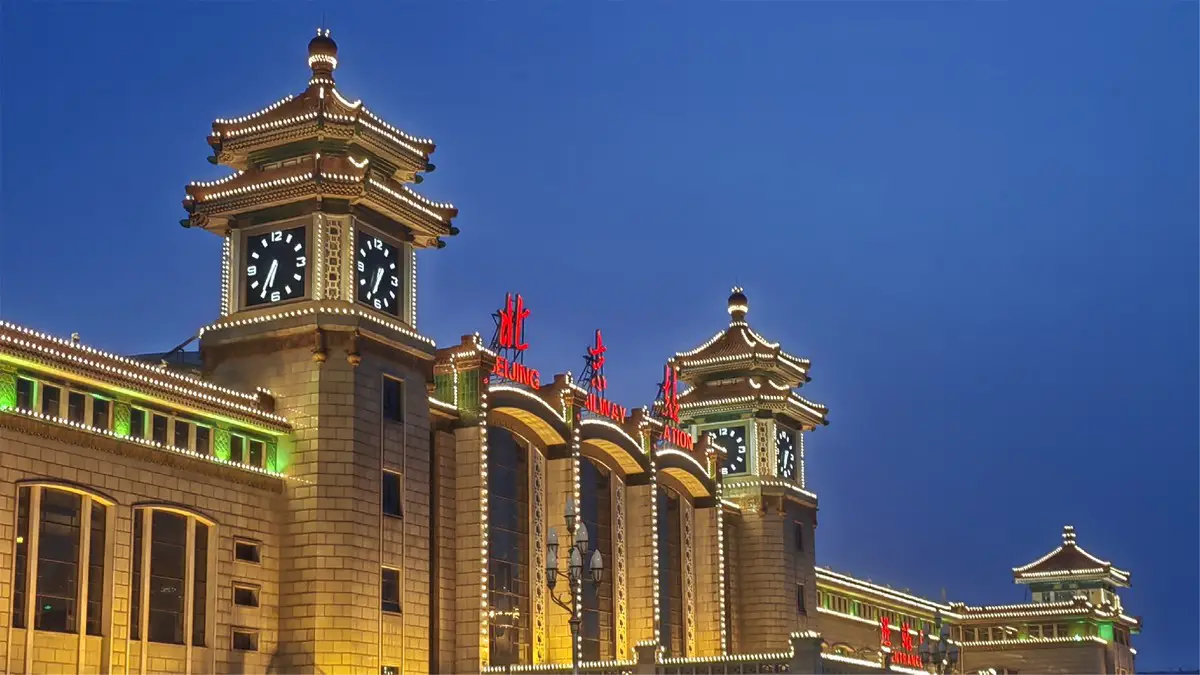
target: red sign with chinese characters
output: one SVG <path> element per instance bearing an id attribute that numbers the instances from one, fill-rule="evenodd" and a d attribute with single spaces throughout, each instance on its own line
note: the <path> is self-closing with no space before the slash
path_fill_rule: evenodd
<path id="1" fill-rule="evenodd" d="M 893 650 L 890 621 L 887 617 L 881 617 L 880 622 L 881 635 L 880 640 L 881 648 L 887 648 L 891 650 L 892 662 L 896 664 L 916 668 L 923 668 L 920 656 L 916 652 L 912 635 L 908 623 L 903 623 L 900 629 L 901 642 L 900 651 Z M 923 641 L 923 633 L 918 635 L 917 646 Z"/>
<path id="2" fill-rule="evenodd" d="M 540 374 L 536 369 L 525 366 L 522 361 L 524 352 L 530 345 L 524 340 L 524 325 L 531 312 L 524 304 L 523 298 L 519 293 L 515 297 L 510 293 L 506 295 L 504 307 L 492 316 L 496 319 L 497 329 L 491 347 L 498 353 L 492 374 L 536 390 L 540 388 Z"/>
<path id="3" fill-rule="evenodd" d="M 589 392 L 585 404 L 587 410 L 593 413 L 613 420 L 619 423 L 624 421 L 628 413 L 627 408 L 614 403 L 604 397 L 603 393 L 607 388 L 607 380 L 603 370 L 606 359 L 607 346 L 603 342 L 601 331 L 596 329 L 594 346 L 587 347 L 585 376 L 587 380 Z"/>
<path id="4" fill-rule="evenodd" d="M 530 315 L 530 311 L 524 305 L 523 298 L 520 294 L 516 294 L 515 303 L 511 294 L 506 294 L 505 307 L 499 312 L 498 343 L 499 348 L 514 350 L 518 352 L 523 352 L 528 348 L 529 344 L 523 341 L 524 320 Z"/>
<path id="5" fill-rule="evenodd" d="M 659 415 L 663 419 L 664 427 L 661 439 L 666 442 L 686 450 L 692 450 L 694 446 L 694 439 L 690 434 L 678 427 L 681 407 L 678 398 L 678 383 L 676 371 L 672 364 L 668 363 L 664 365 L 663 381 L 660 385 L 660 391 L 661 403 L 657 406 Z"/>

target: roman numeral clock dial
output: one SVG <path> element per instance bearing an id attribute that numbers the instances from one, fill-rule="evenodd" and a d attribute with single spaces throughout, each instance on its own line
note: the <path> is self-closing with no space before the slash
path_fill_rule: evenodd
<path id="1" fill-rule="evenodd" d="M 379 238 L 364 233 L 360 230 L 357 234 L 356 258 L 357 292 L 358 301 L 375 309 L 393 315 L 398 315 L 401 302 L 399 278 L 401 267 L 396 248 Z"/>
<path id="2" fill-rule="evenodd" d="M 305 246 L 305 227 L 293 228 L 249 236 L 246 240 L 245 271 L 245 305 L 249 307 L 274 303 L 301 297 L 306 294 L 306 280 L 307 260 Z"/>
<path id="3" fill-rule="evenodd" d="M 724 447 L 727 455 L 725 464 L 721 470 L 726 475 L 746 473 L 747 469 L 747 457 L 746 430 L 745 426 L 734 426 L 730 427 L 724 427 L 713 430 L 716 441 Z"/>

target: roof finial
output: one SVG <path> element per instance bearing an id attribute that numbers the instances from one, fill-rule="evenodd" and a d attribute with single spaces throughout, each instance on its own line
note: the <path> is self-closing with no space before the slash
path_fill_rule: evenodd
<path id="1" fill-rule="evenodd" d="M 1062 533 L 1063 544 L 1067 546 L 1072 546 L 1076 545 L 1076 534 L 1072 525 L 1064 525 Z"/>
<path id="2" fill-rule="evenodd" d="M 322 27 L 318 28 L 316 36 L 308 43 L 308 64 L 313 72 L 313 80 L 327 79 L 332 84 L 333 72 L 337 65 L 337 45 L 330 36 L 330 30 L 324 27 L 324 16 L 322 22 Z"/>
<path id="3" fill-rule="evenodd" d="M 731 321 L 744 321 L 749 308 L 748 305 L 748 300 L 740 286 L 734 286 L 728 300 L 728 305 L 727 310 L 731 316 Z"/>

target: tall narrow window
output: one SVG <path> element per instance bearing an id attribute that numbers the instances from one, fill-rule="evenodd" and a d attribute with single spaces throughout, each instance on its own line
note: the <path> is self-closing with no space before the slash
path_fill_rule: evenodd
<path id="1" fill-rule="evenodd" d="M 48 385 L 43 385 L 42 390 L 42 400 L 41 411 L 43 415 L 54 417 L 60 417 L 60 401 L 61 391 L 59 387 Z"/>
<path id="2" fill-rule="evenodd" d="M 35 397 L 35 383 L 29 379 L 17 377 L 17 407 L 27 410 L 33 410 Z"/>
<path id="3" fill-rule="evenodd" d="M 141 599 L 142 595 L 143 543 L 143 512 L 135 509 L 133 513 L 133 535 L 131 601 L 130 605 L 131 627 L 131 638 L 140 641 L 141 631 L 141 620 L 142 608 Z"/>
<path id="4" fill-rule="evenodd" d="M 805 536 L 803 524 L 797 520 L 794 523 L 795 551 L 804 551 L 805 545 Z"/>
<path id="5" fill-rule="evenodd" d="M 599 552 L 607 565 L 612 565 L 612 479 L 608 469 L 590 459 L 586 458 L 580 461 L 580 480 L 581 484 L 580 515 L 590 535 L 590 541 Z M 581 657 L 586 661 L 615 659 L 615 633 L 613 621 L 613 598 L 612 573 L 602 575 L 600 584 L 583 584 L 582 645 Z"/>
<path id="6" fill-rule="evenodd" d="M 131 407 L 130 412 L 130 436 L 137 439 L 144 439 L 146 434 L 146 412 L 141 409 Z"/>
<path id="7" fill-rule="evenodd" d="M 382 482 L 382 510 L 385 515 L 396 517 L 403 517 L 401 494 L 401 476 L 396 473 L 384 470 Z"/>
<path id="8" fill-rule="evenodd" d="M 400 613 L 402 610 L 400 598 L 400 588 L 399 571 L 395 569 L 386 567 L 382 568 L 381 579 L 381 607 L 384 612 L 395 613 Z"/>
<path id="9" fill-rule="evenodd" d="M 242 436 L 232 435 L 230 437 L 230 461 L 237 463 L 244 463 L 244 448 L 245 440 Z"/>
<path id="10" fill-rule="evenodd" d="M 804 584 L 797 584 L 796 589 L 797 612 L 800 614 L 806 614 L 805 588 Z"/>
<path id="11" fill-rule="evenodd" d="M 108 431 L 110 428 L 110 416 L 111 404 L 109 400 L 100 398 L 93 398 L 93 408 L 91 426 Z"/>
<path id="12" fill-rule="evenodd" d="M 147 626 L 148 639 L 154 642 L 184 644 L 184 629 L 186 542 L 187 520 L 184 516 L 161 510 L 154 510 L 151 517 L 150 594 L 150 608 Z"/>
<path id="13" fill-rule="evenodd" d="M 660 548 L 659 559 L 660 606 L 660 632 L 669 656 L 684 657 L 684 623 L 682 561 L 681 516 L 680 497 L 669 488 L 660 486 L 658 507 Z"/>
<path id="14" fill-rule="evenodd" d="M 188 639 L 195 646 L 207 646 L 208 552 L 213 543 L 211 526 L 192 516 L 151 507 L 148 533 L 143 531 L 144 509 L 139 507 L 134 512 L 133 588 L 131 600 L 131 634 L 134 639 L 141 639 L 141 627 L 145 627 L 145 639 L 154 642 L 184 645 Z M 143 576 L 148 570 L 149 576 L 148 615 L 141 615 L 141 587 Z M 186 633 L 187 603 L 190 596 L 192 604 L 192 635 Z M 194 523 L 193 558 L 188 558 L 188 527 Z M 141 551 L 144 537 L 149 539 L 149 560 L 144 560 Z M 187 579 L 188 564 L 193 565 L 191 583 Z"/>
<path id="15" fill-rule="evenodd" d="M 194 543 L 193 591 L 193 603 L 192 646 L 205 647 L 206 623 L 207 569 L 209 538 L 209 527 L 198 520 L 195 524 Z"/>
<path id="16" fill-rule="evenodd" d="M 489 525 L 488 553 L 490 633 L 491 665 L 514 665 L 530 662 L 529 516 L 529 451 L 526 442 L 508 431 L 497 427 L 488 427 L 489 454 L 488 493 Z"/>
<path id="17" fill-rule="evenodd" d="M 399 380 L 384 376 L 382 390 L 382 414 L 385 421 L 404 423 L 403 383 Z"/>
<path id="18" fill-rule="evenodd" d="M 17 514 L 17 532 L 15 556 L 15 570 L 13 598 L 13 628 L 26 628 L 26 601 L 27 583 L 26 572 L 28 564 L 28 553 L 30 530 L 31 487 L 20 487 L 18 491 Z"/>
<path id="19" fill-rule="evenodd" d="M 104 560 L 105 556 L 107 517 L 107 508 L 102 504 L 92 500 L 91 510 L 90 537 L 88 555 L 87 614 L 86 629 L 87 635 L 101 635 L 103 619 Z"/>
<path id="20" fill-rule="evenodd" d="M 167 436 L 168 418 L 162 415 L 153 414 L 151 419 L 152 423 L 152 441 L 165 445 L 167 444 Z"/>
<path id="21" fill-rule="evenodd" d="M 247 463 L 256 467 L 263 467 L 264 449 L 264 443 L 260 441 L 250 440 L 248 444 L 249 448 L 248 459 Z"/>
<path id="22" fill-rule="evenodd" d="M 68 391 L 68 412 L 67 416 L 70 421 L 83 424 L 86 417 L 86 406 L 87 396 L 81 392 Z"/>
<path id="23" fill-rule="evenodd" d="M 38 630 L 74 633 L 77 628 L 77 613 L 76 600 L 80 557 L 81 513 L 82 499 L 79 494 L 62 490 L 43 489 L 41 495 L 41 516 L 38 546 L 38 569 L 34 628 Z"/>
<path id="24" fill-rule="evenodd" d="M 188 422 L 176 419 L 174 423 L 174 448 L 190 449 L 190 426 Z"/>
<path id="25" fill-rule="evenodd" d="M 194 450 L 201 454 L 208 455 L 211 451 L 210 428 L 197 425 L 195 432 L 195 445 Z"/>

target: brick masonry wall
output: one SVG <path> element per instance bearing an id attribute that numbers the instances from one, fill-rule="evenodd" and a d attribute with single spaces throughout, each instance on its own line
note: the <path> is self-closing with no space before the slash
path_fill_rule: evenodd
<path id="1" fill-rule="evenodd" d="M 149 502 L 173 503 L 204 514 L 216 521 L 216 568 L 210 578 L 216 585 L 215 634 L 210 637 L 210 647 L 193 649 L 193 672 L 208 672 L 210 655 L 217 669 L 227 673 L 235 662 L 247 670 L 266 670 L 278 640 L 277 625 L 280 494 L 243 483 L 244 471 L 214 467 L 204 461 L 172 456 L 166 465 L 145 460 L 146 449 L 113 439 L 98 439 L 84 432 L 54 428 L 52 439 L 12 428 L 0 427 L 0 570 L 0 626 L 5 634 L 11 622 L 13 549 L 17 482 L 27 480 L 69 481 L 116 500 L 112 540 L 112 583 L 104 611 L 112 613 L 112 626 L 106 638 L 86 637 L 84 663 L 79 663 L 78 637 L 35 630 L 32 672 L 99 672 L 104 651 L 110 651 L 113 672 L 140 672 L 140 644 L 132 643 L 132 664 L 128 644 L 133 504 Z M 252 627 L 260 630 L 260 652 L 234 652 L 231 648 L 232 582 L 236 580 L 261 585 L 260 610 Z M 149 643 L 147 667 L 156 672 L 184 672 L 186 650 L 180 646 Z M 261 566 L 233 562 L 233 537 L 245 537 L 263 542 Z M 14 629 L 7 656 L 11 673 L 24 673 L 25 630 Z M 34 422 L 30 430 L 45 428 Z"/>
<path id="2" fill-rule="evenodd" d="M 713 656 L 721 654 L 720 629 L 721 618 L 718 545 L 717 530 L 717 508 L 701 508 L 695 510 L 694 521 L 695 532 L 694 536 L 696 589 L 696 607 L 695 611 L 697 656 Z"/>
<path id="3" fill-rule="evenodd" d="M 1113 672 L 1106 668 L 1105 649 L 1104 645 L 1092 644 L 1031 646 L 1023 649 L 1008 647 L 1002 649 L 964 648 L 961 656 L 964 673 L 989 668 L 1005 668 L 1023 673 L 1061 674 L 1072 673 L 1086 673 L 1100 675 Z"/>
<path id="4" fill-rule="evenodd" d="M 453 672 L 467 673 L 479 671 L 482 652 L 486 647 L 486 641 L 481 641 L 481 610 L 480 593 L 482 566 L 481 554 L 482 532 L 480 457 L 481 435 L 479 426 L 469 425 L 455 430 L 457 462 L 455 466 L 456 520 L 455 543 L 455 601 L 454 618 L 455 654 Z"/>
<path id="5" fill-rule="evenodd" d="M 436 515 L 439 530 L 436 539 L 438 549 L 436 574 L 437 582 L 434 590 L 438 595 L 438 637 L 439 643 L 436 647 L 440 669 L 446 671 L 454 667 L 455 659 L 455 619 L 457 603 L 456 596 L 456 546 L 457 518 L 455 461 L 456 453 L 454 433 L 439 431 L 436 435 L 435 460 L 438 464 L 438 479 L 435 488 L 438 492 L 438 508 Z M 466 597 L 464 603 L 471 599 Z"/>
<path id="6" fill-rule="evenodd" d="M 629 626 L 629 643 L 631 647 L 640 642 L 652 640 L 654 636 L 652 571 L 653 567 L 653 524 L 651 516 L 651 485 L 634 485 L 626 488 L 626 515 L 627 537 L 626 542 Z"/>

